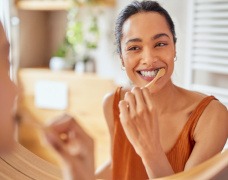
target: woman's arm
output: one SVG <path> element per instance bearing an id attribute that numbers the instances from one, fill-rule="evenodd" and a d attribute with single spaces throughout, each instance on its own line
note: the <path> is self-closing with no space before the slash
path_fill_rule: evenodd
<path id="1" fill-rule="evenodd" d="M 146 88 L 141 89 L 138 87 L 134 87 L 132 91 L 125 94 L 124 100 L 120 101 L 119 105 L 120 111 L 120 120 L 126 135 L 128 139 L 134 148 L 137 154 L 141 157 L 149 178 L 152 179 L 156 177 L 161 177 L 170 175 L 174 173 L 172 168 L 162 148 L 160 141 L 160 137 L 158 119 L 157 115 L 156 110 L 152 102 L 152 98 L 148 89 Z"/>
<path id="2" fill-rule="evenodd" d="M 212 101 L 205 110 L 201 116 L 198 122 L 193 135 L 196 143 L 190 157 L 185 166 L 185 170 L 191 169 L 193 167 L 207 160 L 215 155 L 220 152 L 221 152 L 227 140 L 228 136 L 228 113 L 227 108 L 218 101 Z"/>
<path id="3" fill-rule="evenodd" d="M 212 101 L 205 110 L 201 116 L 198 122 L 193 134 L 195 142 L 195 146 L 185 166 L 184 171 L 191 169 L 211 158 L 217 154 L 221 152 L 227 140 L 228 136 L 228 113 L 227 108 L 218 101 Z M 172 169 L 166 157 L 164 152 L 160 149 L 161 150 L 153 151 L 158 153 L 157 154 L 149 153 L 143 158 L 144 164 L 147 170 L 147 172 L 153 176 L 157 174 L 157 173 L 162 175 L 160 177 L 169 175 L 173 174 Z M 152 165 L 156 163 L 156 166 Z"/>
<path id="4" fill-rule="evenodd" d="M 159 129 L 158 120 L 156 114 L 156 108 L 153 104 L 149 92 L 146 88 L 141 89 L 139 88 L 134 88 L 132 92 L 126 93 L 124 100 L 120 102 L 119 106 L 120 108 L 120 117 L 123 128 L 129 140 L 133 146 L 137 154 L 141 157 L 149 177 L 150 178 L 162 177 L 174 174 L 174 172 L 161 146 Z M 190 157 L 186 164 L 185 169 L 189 169 L 203 162 L 216 154 L 221 151 L 227 139 L 228 133 L 228 113 L 226 108 L 222 104 L 217 101 L 212 101 L 208 106 L 202 115 L 198 123 L 194 133 L 194 137 L 196 144 Z"/>

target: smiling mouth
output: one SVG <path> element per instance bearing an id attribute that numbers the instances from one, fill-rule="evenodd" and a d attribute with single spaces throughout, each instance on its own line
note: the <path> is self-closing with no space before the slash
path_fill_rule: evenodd
<path id="1" fill-rule="evenodd" d="M 146 77 L 151 77 L 149 78 L 154 77 L 157 75 L 157 74 L 160 68 L 152 70 L 145 70 L 137 71 L 137 74 L 138 72 L 141 76 Z"/>

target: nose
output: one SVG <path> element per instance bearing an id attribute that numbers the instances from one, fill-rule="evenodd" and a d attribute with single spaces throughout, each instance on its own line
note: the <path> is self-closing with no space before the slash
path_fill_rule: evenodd
<path id="1" fill-rule="evenodd" d="M 143 49 L 142 60 L 143 64 L 151 65 L 157 61 L 158 59 L 158 58 L 154 52 L 153 52 L 151 48 L 147 47 Z"/>

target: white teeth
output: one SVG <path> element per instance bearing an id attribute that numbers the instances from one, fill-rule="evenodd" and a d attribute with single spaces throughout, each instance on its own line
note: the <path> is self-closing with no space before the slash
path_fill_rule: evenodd
<path id="1" fill-rule="evenodd" d="M 156 75 L 158 71 L 159 70 L 154 70 L 152 71 L 140 71 L 141 75 L 147 77 L 152 77 L 156 76 Z"/>

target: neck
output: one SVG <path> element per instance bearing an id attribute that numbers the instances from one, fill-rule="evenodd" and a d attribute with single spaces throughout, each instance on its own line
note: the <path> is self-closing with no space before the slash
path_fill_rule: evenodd
<path id="1" fill-rule="evenodd" d="M 153 97 L 153 104 L 155 104 L 157 111 L 158 114 L 161 114 L 165 112 L 171 112 L 176 106 L 178 98 L 180 98 L 180 94 L 181 95 L 178 87 L 173 84 L 171 80 L 167 83 L 165 87 L 159 91 L 159 92 L 152 95 Z"/>

